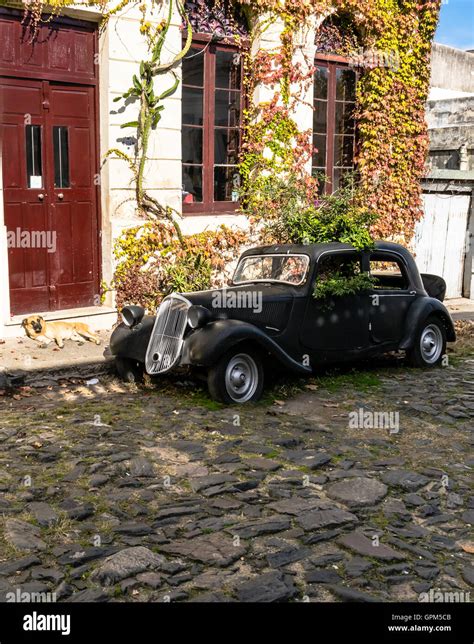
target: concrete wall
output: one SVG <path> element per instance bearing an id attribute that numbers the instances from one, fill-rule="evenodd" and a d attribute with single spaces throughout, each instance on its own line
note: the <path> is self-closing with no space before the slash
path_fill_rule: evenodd
<path id="1" fill-rule="evenodd" d="M 430 139 L 430 161 L 433 168 L 455 170 L 462 169 L 466 171 L 474 169 L 474 54 L 435 43 L 433 47 L 431 69 L 431 86 L 426 113 Z M 467 146 L 467 161 L 463 163 L 460 149 L 463 145 Z"/>
<path id="2" fill-rule="evenodd" d="M 474 94 L 472 96 L 454 99 L 448 99 L 428 102 L 426 114 L 430 137 L 430 149 L 433 159 L 442 158 L 442 163 L 435 163 L 436 167 L 443 167 L 453 169 L 459 169 L 461 160 L 459 150 L 464 143 L 467 147 L 468 167 L 463 169 L 474 170 Z M 440 151 L 446 151 L 448 154 L 440 155 Z"/>
<path id="3" fill-rule="evenodd" d="M 436 43 L 433 46 L 431 62 L 431 87 L 436 88 L 441 88 L 454 91 L 471 93 L 474 92 L 474 54 Z"/>

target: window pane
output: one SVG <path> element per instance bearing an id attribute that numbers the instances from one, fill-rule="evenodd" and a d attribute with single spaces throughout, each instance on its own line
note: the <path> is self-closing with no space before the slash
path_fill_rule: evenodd
<path id="1" fill-rule="evenodd" d="M 204 83 L 204 49 L 192 48 L 183 60 L 182 67 L 182 79 L 183 85 L 190 85 L 203 87 Z"/>
<path id="2" fill-rule="evenodd" d="M 183 163 L 201 164 L 203 157 L 203 132 L 202 128 L 192 127 L 182 127 L 182 157 Z"/>
<path id="3" fill-rule="evenodd" d="M 215 84 L 217 88 L 240 89 L 241 83 L 241 56 L 238 52 L 232 51 L 231 52 L 218 50 L 216 53 L 216 75 Z"/>
<path id="4" fill-rule="evenodd" d="M 26 145 L 27 182 L 28 189 L 29 188 L 39 189 L 43 187 L 42 172 L 41 136 L 41 126 L 37 125 L 28 125 L 25 127 Z"/>
<path id="5" fill-rule="evenodd" d="M 326 135 L 313 135 L 313 144 L 316 148 L 313 154 L 313 165 L 319 167 L 325 168 L 326 164 Z"/>
<path id="6" fill-rule="evenodd" d="M 333 191 L 337 190 L 339 187 L 343 186 L 345 182 L 344 179 L 345 176 L 352 172 L 353 168 L 351 166 L 346 168 L 334 168 L 334 176 L 332 188 Z"/>
<path id="7" fill-rule="evenodd" d="M 288 255 L 284 256 L 276 255 L 247 256 L 240 261 L 234 274 L 233 281 L 237 284 L 256 281 L 264 281 L 269 280 L 294 284 L 298 285 L 304 282 L 307 275 L 310 262 L 308 256 L 304 255 Z"/>
<path id="8" fill-rule="evenodd" d="M 326 171 L 326 167 L 312 167 L 312 176 L 318 178 L 318 187 L 317 189 L 318 195 L 322 195 L 325 190 L 326 180 L 325 182 Z"/>
<path id="9" fill-rule="evenodd" d="M 336 68 L 336 100 L 353 101 L 355 100 L 355 92 L 356 80 L 355 71 L 349 69 Z"/>
<path id="10" fill-rule="evenodd" d="M 321 278 L 325 280 L 338 273 L 348 278 L 360 274 L 362 271 L 361 257 L 359 253 L 335 253 L 333 254 L 325 255 L 319 260 L 317 268 L 316 282 L 318 282 Z"/>
<path id="11" fill-rule="evenodd" d="M 183 86 L 182 111 L 182 118 L 183 124 L 193 125 L 203 125 L 203 90 L 197 89 L 191 89 Z"/>
<path id="12" fill-rule="evenodd" d="M 315 72 L 314 79 L 314 98 L 327 99 L 328 83 L 328 68 L 324 67 L 317 67 Z"/>
<path id="13" fill-rule="evenodd" d="M 68 133 L 68 128 L 63 126 L 53 126 L 53 142 L 54 164 L 54 170 L 55 174 L 54 185 L 58 188 L 67 188 L 70 186 L 69 177 L 69 156 Z"/>
<path id="14" fill-rule="evenodd" d="M 240 176 L 238 171 L 238 167 L 217 167 L 214 168 L 214 201 L 226 201 L 237 202 L 239 197 L 238 191 L 240 186 Z"/>
<path id="15" fill-rule="evenodd" d="M 228 130 L 215 129 L 215 158 L 214 160 L 215 164 L 234 164 L 238 163 L 239 147 L 239 135 L 240 133 L 238 129 Z"/>
<path id="16" fill-rule="evenodd" d="M 315 101 L 313 123 L 313 131 L 316 133 L 326 133 L 327 129 L 327 101 Z"/>
<path id="17" fill-rule="evenodd" d="M 189 203 L 202 202 L 202 167 L 198 166 L 191 166 L 183 165 L 182 174 L 182 183 L 183 203 Z"/>
<path id="18" fill-rule="evenodd" d="M 335 166 L 352 166 L 353 162 L 353 157 L 354 137 L 350 136 L 334 135 L 334 162 Z"/>
<path id="19" fill-rule="evenodd" d="M 374 289 L 393 290 L 403 290 L 408 288 L 408 283 L 401 265 L 397 261 L 385 259 L 377 261 L 371 258 L 370 263 L 370 274 L 375 280 Z M 375 259 L 378 255 L 373 255 Z"/>
<path id="20" fill-rule="evenodd" d="M 215 95 L 215 125 L 220 126 L 231 127 L 240 126 L 240 92 L 229 92 L 220 90 L 216 90 Z"/>
<path id="21" fill-rule="evenodd" d="M 353 103 L 336 102 L 336 113 L 335 132 L 343 134 L 346 133 L 354 133 L 354 121 L 353 114 L 355 106 Z"/>

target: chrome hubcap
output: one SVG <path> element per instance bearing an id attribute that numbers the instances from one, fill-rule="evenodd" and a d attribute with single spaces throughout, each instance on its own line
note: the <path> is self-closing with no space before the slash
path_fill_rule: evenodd
<path id="1" fill-rule="evenodd" d="M 247 354 L 238 354 L 229 361 L 226 369 L 225 378 L 225 384 L 227 392 L 233 401 L 238 402 L 245 402 L 251 398 L 255 392 L 258 385 L 258 369 L 256 364 L 252 357 Z"/>
<path id="2" fill-rule="evenodd" d="M 441 331 L 437 325 L 431 324 L 426 326 L 421 335 L 420 342 L 420 348 L 422 356 L 425 362 L 429 364 L 435 363 L 439 358 L 441 354 L 443 344 Z"/>

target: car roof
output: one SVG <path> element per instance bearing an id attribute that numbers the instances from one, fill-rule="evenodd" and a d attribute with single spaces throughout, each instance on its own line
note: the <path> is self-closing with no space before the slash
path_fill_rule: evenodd
<path id="1" fill-rule="evenodd" d="M 341 251 L 345 250 L 350 251 L 355 249 L 352 245 L 338 242 L 332 242 L 330 243 L 306 244 L 287 244 L 260 246 L 249 249 L 242 254 L 242 257 L 253 255 L 284 254 L 303 254 L 308 255 L 311 259 L 316 260 L 324 253 L 335 251 Z M 402 256 L 410 265 L 413 261 L 412 256 L 408 250 L 402 246 L 393 242 L 381 241 L 376 241 L 374 245 L 376 250 L 381 251 L 390 251 Z"/>

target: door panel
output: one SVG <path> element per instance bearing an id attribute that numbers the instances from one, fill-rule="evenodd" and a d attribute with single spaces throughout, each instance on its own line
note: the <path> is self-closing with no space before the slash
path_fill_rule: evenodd
<path id="1" fill-rule="evenodd" d="M 471 195 L 440 194 L 423 194 L 424 208 L 424 216 L 417 224 L 415 231 L 414 246 L 417 264 L 420 272 L 431 273 L 443 277 L 447 283 L 446 299 L 462 297 L 463 291 L 463 279 L 466 250 L 466 243 Z"/>
<path id="2" fill-rule="evenodd" d="M 384 342 L 397 343 L 401 340 L 405 332 L 405 322 L 408 311 L 416 296 L 405 291 L 397 294 L 374 290 L 370 292 L 369 301 L 373 302 L 370 307 L 370 335 L 371 343 L 376 345 Z"/>
<path id="3" fill-rule="evenodd" d="M 52 85 L 50 93 L 50 140 L 53 158 L 52 196 L 52 223 L 58 234 L 58 247 L 52 271 L 58 308 L 69 308 L 73 306 L 93 306 L 94 296 L 98 293 L 97 222 L 96 188 L 94 184 L 94 176 L 97 171 L 93 153 L 94 147 L 94 129 L 91 125 L 91 116 L 94 106 L 93 88 L 72 86 L 68 87 Z M 62 142 L 58 143 L 58 128 L 60 128 Z"/>
<path id="4" fill-rule="evenodd" d="M 368 295 L 366 294 L 332 297 L 322 300 L 309 296 L 304 318 L 300 331 L 302 344 L 319 352 L 328 352 L 332 353 L 359 350 L 366 348 L 369 342 Z M 362 259 L 361 254 L 355 251 L 336 251 L 323 254 L 318 261 L 312 287 L 318 279 L 328 279 L 334 274 L 347 275 L 348 278 L 362 270 Z"/>
<path id="5" fill-rule="evenodd" d="M 94 177 L 98 170 L 95 155 L 95 100 L 93 87 L 67 85 L 44 81 L 5 79 L 0 79 L 0 93 L 3 177 L 6 227 L 10 246 L 8 250 L 11 305 L 11 313 L 16 314 L 95 305 L 94 298 L 99 289 L 97 192 Z M 28 240 L 26 248 L 21 239 Z"/>
<path id="6" fill-rule="evenodd" d="M 96 51 L 96 27 L 94 23 L 74 20 L 64 17 L 50 17 L 37 25 L 37 34 L 33 41 L 23 23 L 23 12 L 10 8 L 0 7 L 0 74 L 33 78 L 92 84 L 97 80 L 98 67 L 94 55 Z"/>
<path id="7" fill-rule="evenodd" d="M 367 294 L 336 297 L 324 303 L 309 296 L 304 319 L 301 330 L 301 338 L 304 345 L 319 351 L 347 351 L 366 348 L 368 341 L 368 317 Z"/>
<path id="8" fill-rule="evenodd" d="M 42 112 L 43 84 L 39 81 L 20 81 L 4 79 L 0 81 L 0 126 L 1 130 L 5 223 L 7 230 L 7 237 L 11 306 L 12 314 L 35 310 L 49 310 L 49 276 L 47 247 L 24 247 L 29 239 L 31 245 L 33 240 L 31 233 L 39 233 L 48 231 L 48 202 L 45 188 L 45 123 Z M 27 132 L 32 124 L 40 127 L 40 136 L 41 169 L 34 168 L 35 176 L 41 176 L 39 187 L 27 187 L 31 181 L 27 175 L 27 142 L 31 144 L 31 137 L 27 137 Z"/>
<path id="9" fill-rule="evenodd" d="M 410 275 L 407 267 L 404 262 L 399 256 L 388 251 L 373 251 L 368 254 L 368 268 L 372 277 L 375 281 L 375 287 L 369 292 L 370 310 L 370 339 L 372 346 L 384 343 L 398 344 L 404 335 L 405 331 L 405 322 L 408 311 L 415 298 L 415 291 L 410 281 Z"/>

